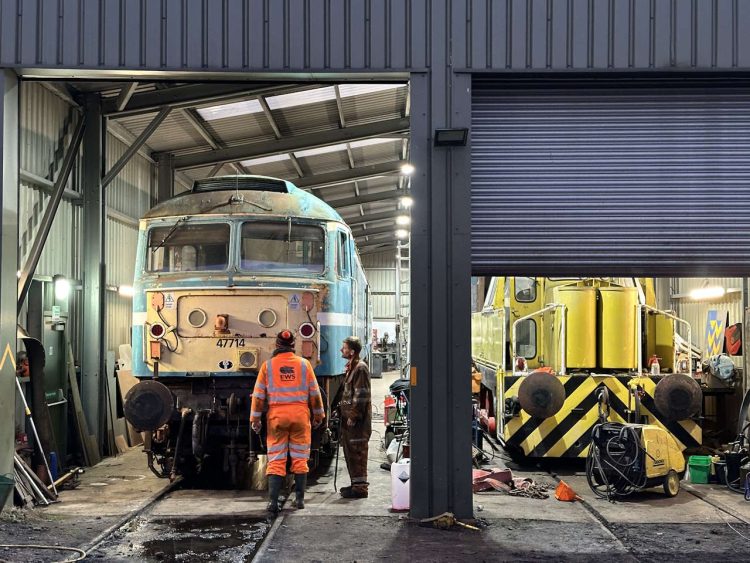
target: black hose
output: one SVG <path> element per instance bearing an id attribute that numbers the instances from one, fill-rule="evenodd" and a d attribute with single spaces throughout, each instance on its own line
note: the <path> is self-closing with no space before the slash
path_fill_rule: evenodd
<path id="1" fill-rule="evenodd" d="M 647 454 L 641 445 L 639 434 L 635 428 L 617 423 L 603 423 L 595 426 L 592 430 L 592 437 L 586 464 L 586 472 L 588 484 L 596 496 L 612 501 L 616 498 L 627 496 L 645 487 L 647 480 L 645 469 L 645 458 Z"/>

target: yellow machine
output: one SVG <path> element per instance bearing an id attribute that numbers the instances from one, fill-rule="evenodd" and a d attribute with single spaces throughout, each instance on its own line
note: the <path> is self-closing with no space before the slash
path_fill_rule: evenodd
<path id="1" fill-rule="evenodd" d="M 472 315 L 472 357 L 481 372 L 480 408 L 489 428 L 505 446 L 530 457 L 587 457 L 593 428 L 603 416 L 610 422 L 649 424 L 665 430 L 674 438 L 680 450 L 701 445 L 701 429 L 695 418 L 701 407 L 701 389 L 690 373 L 686 341 L 690 340 L 690 326 L 670 312 L 656 309 L 653 283 L 649 280 L 634 278 L 565 278 L 498 277 L 490 279 L 483 310 Z M 689 334 L 680 346 L 676 345 L 675 329 L 678 325 Z M 658 358 L 658 366 L 649 365 L 649 358 Z"/>
<path id="2" fill-rule="evenodd" d="M 671 498 L 678 494 L 680 487 L 680 481 L 685 472 L 685 459 L 673 436 L 661 427 L 650 425 L 602 423 L 593 428 L 586 469 L 588 482 L 591 489 L 598 497 L 611 499 L 627 496 L 635 492 L 648 488 L 662 486 L 666 495 Z"/>

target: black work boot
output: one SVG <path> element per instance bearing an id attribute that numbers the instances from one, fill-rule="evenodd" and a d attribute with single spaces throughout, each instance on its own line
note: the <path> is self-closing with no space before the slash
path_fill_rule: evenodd
<path id="1" fill-rule="evenodd" d="M 296 496 L 295 503 L 296 508 L 300 509 L 304 509 L 304 499 L 307 477 L 306 472 L 301 474 L 295 474 L 295 492 Z"/>
<path id="2" fill-rule="evenodd" d="M 278 500 L 284 477 L 272 474 L 268 476 L 269 502 L 267 507 L 267 511 L 276 514 L 280 511 L 279 507 Z"/>

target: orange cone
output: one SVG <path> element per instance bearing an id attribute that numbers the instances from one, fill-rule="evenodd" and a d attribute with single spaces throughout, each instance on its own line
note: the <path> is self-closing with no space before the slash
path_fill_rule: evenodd
<path id="1" fill-rule="evenodd" d="M 575 492 L 568 484 L 561 480 L 558 485 L 555 491 L 555 498 L 560 501 L 573 502 L 577 500 L 584 500 L 578 495 Z"/>

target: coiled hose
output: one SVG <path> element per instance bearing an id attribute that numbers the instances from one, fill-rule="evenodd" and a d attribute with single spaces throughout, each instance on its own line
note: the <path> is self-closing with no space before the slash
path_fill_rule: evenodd
<path id="1" fill-rule="evenodd" d="M 617 423 L 603 423 L 595 426 L 592 431 L 592 438 L 586 465 L 586 472 L 588 484 L 596 496 L 612 501 L 616 498 L 627 496 L 645 487 L 647 482 L 645 467 L 646 451 L 642 448 L 639 434 L 635 428 Z"/>

